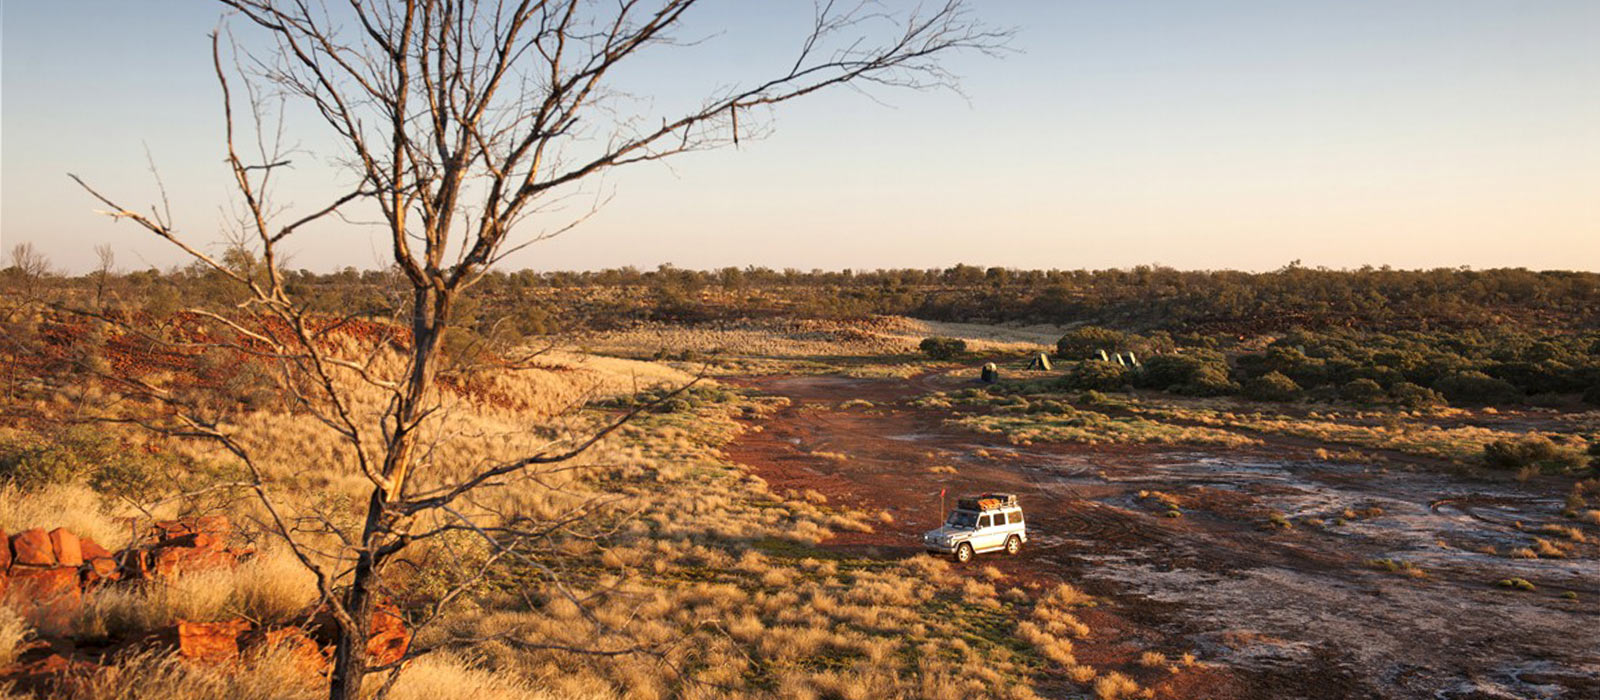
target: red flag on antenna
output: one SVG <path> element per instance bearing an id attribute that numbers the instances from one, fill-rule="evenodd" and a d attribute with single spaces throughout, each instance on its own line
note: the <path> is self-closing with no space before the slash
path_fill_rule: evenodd
<path id="1" fill-rule="evenodd" d="M 946 494 L 947 488 L 941 488 L 941 492 L 940 494 L 942 499 Z"/>

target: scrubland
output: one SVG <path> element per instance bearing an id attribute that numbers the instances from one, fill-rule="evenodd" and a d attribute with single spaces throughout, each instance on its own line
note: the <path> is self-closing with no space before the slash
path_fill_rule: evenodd
<path id="1" fill-rule="evenodd" d="M 994 577 L 978 581 L 927 555 L 892 561 L 841 556 L 816 546 L 835 532 L 870 532 L 882 516 L 828 505 L 814 494 L 779 494 L 723 456 L 719 448 L 784 402 L 749 396 L 706 380 L 681 397 L 641 416 L 570 465 L 530 472 L 485 490 L 460 513 L 490 529 L 499 523 L 553 523 L 546 537 L 503 551 L 470 531 L 418 544 L 391 578 L 394 595 L 420 623 L 414 647 L 429 650 L 399 675 L 396 696 L 420 698 L 470 688 L 477 697 L 579 698 L 724 697 L 1032 697 L 1035 678 L 1065 675 L 1087 685 L 1100 674 L 1073 658 L 1073 640 L 1093 633 L 1072 612 L 1091 601 L 1066 584 L 1041 596 Z M 114 548 L 130 542 L 130 522 L 200 512 L 229 514 L 258 552 L 236 569 L 186 575 L 168 583 L 103 587 L 91 593 L 67 635 L 86 640 L 137 635 L 184 620 L 286 622 L 315 603 L 318 593 L 308 574 L 264 526 L 275 518 L 310 524 L 354 519 L 368 487 L 356 452 L 312 416 L 271 408 L 231 413 L 226 426 L 270 488 L 273 513 L 249 493 L 226 485 L 244 466 L 216 445 L 155 437 L 128 426 L 104 425 L 101 440 L 160 456 L 152 470 L 199 469 L 174 482 L 154 474 L 148 492 L 110 498 L 77 475 L 52 483 L 13 483 L 0 490 L 0 525 L 8 530 L 66 527 Z M 430 452 L 419 488 L 443 484 L 482 465 L 568 443 L 611 418 L 637 391 L 684 385 L 693 377 L 665 363 L 564 352 L 543 355 L 531 369 L 480 372 L 442 392 L 440 418 L 427 429 Z M 115 658 L 81 690 L 86 698 L 310 697 L 318 692 L 316 679 L 296 675 L 286 657 L 252 657 L 230 670 L 206 669 L 144 652 Z M 67 412 L 81 401 L 118 402 L 121 398 L 81 385 L 35 402 L 38 413 Z M 384 395 L 351 380 L 349 410 L 360 417 L 380 414 Z M 339 547 L 333 528 L 304 528 L 296 538 L 312 552 Z M 7 618 L 0 627 L 6 654 L 31 633 L 24 621 Z M 461 588 L 442 610 L 442 595 Z M 25 443 L 16 425 L 11 444 Z"/>
<path id="2" fill-rule="evenodd" d="M 1104 634 L 1089 611 L 1128 603 L 1093 599 L 1061 572 L 1029 578 L 899 550 L 864 552 L 831 544 L 898 526 L 887 510 L 852 508 L 813 489 L 776 489 L 727 454 L 728 445 L 790 407 L 786 399 L 738 387 L 754 375 L 828 375 L 869 381 L 881 394 L 804 408 L 853 415 L 915 414 L 963 445 L 914 468 L 919 478 L 962 489 L 971 466 L 999 460 L 967 443 L 1053 446 L 1113 464 L 1120 454 L 1199 454 L 1353 464 L 1376 475 L 1389 466 L 1437 470 L 1501 485 L 1518 476 L 1561 506 L 1533 499 L 1526 531 L 1520 520 L 1487 549 L 1497 564 L 1591 561 L 1599 535 L 1592 461 L 1600 419 L 1580 402 L 1586 334 L 1544 341 L 1465 338 L 1453 359 L 1427 354 L 1432 336 L 1408 332 L 1376 339 L 1396 357 L 1365 351 L 1345 332 L 1243 336 L 1166 330 L 1109 333 L 1037 323 L 1072 319 L 1012 313 L 1018 323 L 996 326 L 952 311 L 934 322 L 895 316 L 626 319 L 558 335 L 529 334 L 504 354 L 536 353 L 523 367 L 489 366 L 445 376 L 416 488 L 437 488 L 489 463 L 565 446 L 650 399 L 665 399 L 575 461 L 509 477 L 462 504 L 458 516 L 490 528 L 538 529 L 539 535 L 502 548 L 467 528 L 414 545 L 390 576 L 393 596 L 416 626 L 416 657 L 397 678 L 393 698 L 1027 697 L 1075 693 L 1103 698 L 1150 697 L 1158 680 L 1203 667 L 1184 646 L 1119 642 L 1116 653 L 1085 653 Z M 355 449 L 280 397 L 239 394 L 224 423 L 271 487 L 274 513 L 238 483 L 248 466 L 215 445 L 154 436 L 129 423 L 87 423 L 85 407 L 138 408 L 130 398 L 72 375 L 23 376 L 13 347 L 0 440 L 0 526 L 8 532 L 62 526 L 114 549 L 133 540 L 131 523 L 201 513 L 228 513 L 257 554 L 236 569 L 188 575 L 166 585 L 107 587 L 93 593 L 66 633 L 84 641 L 156 630 L 178 619 L 292 621 L 317 602 L 317 589 L 267 524 L 282 517 L 315 554 L 341 547 L 336 529 L 353 527 L 372 485 L 360 468 L 380 450 L 371 439 Z M 1096 534 L 1108 519 L 1135 519 L 1133 531 L 1239 518 L 1262 540 L 1327 537 L 1333 551 L 1395 519 L 1378 515 L 1233 506 L 1213 489 L 1152 487 L 1074 515 Z M 326 685 L 270 652 L 218 670 L 142 650 L 107 660 L 114 671 L 88 676 L 81 698 L 315 697 Z M 1446 585 L 1452 571 L 1406 558 L 1413 552 L 1363 552 L 1346 564 L 1352 575 L 1421 587 Z M 31 637 L 53 634 L 0 606 L 0 667 Z M 847 470 L 860 458 L 846 439 L 795 448 L 813 466 Z M 353 414 L 370 423 L 383 412 L 386 395 L 346 375 Z M 1077 349 L 1138 349 L 1138 367 L 1061 352 L 1060 339 Z M 1477 583 L 1527 593 L 1560 590 L 1515 571 Z M 931 336 L 961 339 L 966 349 L 952 357 L 926 357 L 918 343 Z M 1023 369 L 1033 353 L 1064 356 L 1052 372 Z M 1003 381 L 979 386 L 977 365 L 999 362 Z M 782 293 L 749 294 L 781 308 Z M 666 392 L 700 378 L 693 388 L 667 400 Z M 605 293 L 601 302 L 622 305 L 629 295 Z M 1058 558 L 1079 545 L 1055 543 Z"/>

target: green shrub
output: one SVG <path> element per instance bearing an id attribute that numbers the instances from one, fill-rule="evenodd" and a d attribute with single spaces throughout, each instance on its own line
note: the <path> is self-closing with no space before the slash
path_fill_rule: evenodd
<path id="1" fill-rule="evenodd" d="M 1116 391 L 1124 388 L 1127 383 L 1129 371 L 1125 366 L 1115 363 L 1096 360 L 1086 360 L 1077 363 L 1063 379 L 1063 384 L 1067 389 L 1080 390 Z"/>
<path id="2" fill-rule="evenodd" d="M 1365 404 L 1374 404 L 1386 398 L 1387 394 L 1376 381 L 1366 378 L 1358 378 L 1345 383 L 1340 389 L 1341 398 L 1352 403 Z"/>
<path id="3" fill-rule="evenodd" d="M 966 344 L 964 339 L 944 337 L 929 337 L 922 340 L 919 346 L 922 352 L 932 359 L 937 360 L 948 360 L 956 358 L 966 352 Z"/>
<path id="4" fill-rule="evenodd" d="M 1530 435 L 1516 438 L 1492 441 L 1484 446 L 1484 460 L 1490 466 L 1506 469 L 1518 469 L 1526 467 L 1551 467 L 1559 469 L 1568 469 L 1582 466 L 1586 460 L 1578 449 L 1559 445 L 1543 435 Z"/>
<path id="5" fill-rule="evenodd" d="M 1128 335 L 1123 332 L 1097 326 L 1083 326 L 1067 332 L 1057 343 L 1057 356 L 1066 359 L 1083 359 L 1098 356 L 1099 351 L 1113 352 L 1123 347 L 1128 339 Z"/>
<path id="6" fill-rule="evenodd" d="M 1445 397 L 1436 391 L 1410 382 L 1399 382 L 1393 386 L 1390 393 L 1393 400 L 1397 405 L 1408 408 L 1428 408 L 1446 405 Z"/>
<path id="7" fill-rule="evenodd" d="M 1246 397 L 1254 400 L 1263 401 L 1286 402 L 1295 400 L 1302 392 L 1300 385 L 1285 375 L 1277 371 L 1273 371 L 1245 382 L 1243 392 Z"/>
<path id="8" fill-rule="evenodd" d="M 1227 366 L 1221 355 L 1210 351 L 1201 351 L 1182 354 L 1161 355 L 1150 358 L 1134 376 L 1135 384 L 1142 387 L 1160 389 L 1176 393 L 1198 396 L 1213 396 L 1234 393 L 1239 387 L 1229 379 Z"/>
<path id="9" fill-rule="evenodd" d="M 1518 389 L 1506 381 L 1491 377 L 1479 371 L 1466 371 L 1452 373 L 1442 378 L 1433 386 L 1453 404 L 1468 405 L 1488 405 L 1514 403 L 1521 400 L 1522 394 Z"/>
<path id="10" fill-rule="evenodd" d="M 14 484 L 24 491 L 34 491 L 49 485 L 83 482 L 104 493 L 134 497 L 151 493 L 163 469 L 164 458 L 139 449 L 131 449 L 88 426 L 73 426 L 60 431 L 44 434 L 12 434 L 0 439 L 0 479 Z"/>

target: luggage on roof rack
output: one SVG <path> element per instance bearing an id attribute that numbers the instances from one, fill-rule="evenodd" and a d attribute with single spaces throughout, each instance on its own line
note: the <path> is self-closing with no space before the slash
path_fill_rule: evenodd
<path id="1" fill-rule="evenodd" d="M 984 493 L 977 496 L 960 498 L 957 503 L 959 509 L 982 511 L 1017 505 L 1017 499 L 1014 494 L 992 493 Z"/>

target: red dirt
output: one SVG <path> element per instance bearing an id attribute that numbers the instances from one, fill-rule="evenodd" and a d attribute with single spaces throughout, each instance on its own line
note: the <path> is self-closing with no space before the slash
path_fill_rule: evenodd
<path id="1" fill-rule="evenodd" d="M 808 376 L 747 378 L 735 383 L 793 401 L 725 449 L 777 491 L 815 489 L 833 504 L 891 513 L 894 520 L 870 533 L 841 533 L 823 546 L 875 557 L 905 557 L 921 552 L 920 534 L 943 520 L 938 491 L 948 489 L 947 506 L 958 496 L 988 490 L 1019 492 L 1029 516 L 1031 543 L 1017 558 L 986 554 L 977 563 L 997 566 L 1010 580 L 1039 588 L 1067 580 L 1105 601 L 1082 617 L 1096 632 L 1075 645 L 1081 660 L 1103 670 L 1121 670 L 1165 698 L 1600 697 L 1600 640 L 1594 603 L 1600 592 L 1593 558 L 1515 574 L 1540 584 L 1541 594 L 1518 597 L 1492 586 L 1508 563 L 1439 555 L 1424 581 L 1373 570 L 1367 561 L 1419 550 L 1439 527 L 1456 536 L 1515 536 L 1516 532 L 1455 532 L 1461 522 L 1431 507 L 1440 491 L 1477 488 L 1450 475 L 1369 473 L 1286 457 L 1307 453 L 1303 444 L 1275 444 L 1249 450 L 1163 446 L 1010 445 L 1002 438 L 944 425 L 951 413 L 912 407 L 905 400 L 939 386 L 942 379 L 882 380 Z M 1395 514 L 1356 521 L 1343 530 L 1271 526 L 1268 516 L 1289 503 L 1309 514 L 1376 499 Z M 1137 655 L 1152 648 L 1173 657 L 1195 651 L 1203 664 L 1174 672 L 1137 666 Z M 1177 496 L 1184 517 L 1162 517 L 1165 507 L 1136 495 L 1145 489 Z M 1557 598 L 1561 590 L 1578 590 L 1583 605 Z M 866 399 L 873 407 L 840 407 L 851 399 Z M 932 473 L 935 465 L 956 466 L 959 474 Z M 812 452 L 843 453 L 848 460 L 822 458 Z"/>

